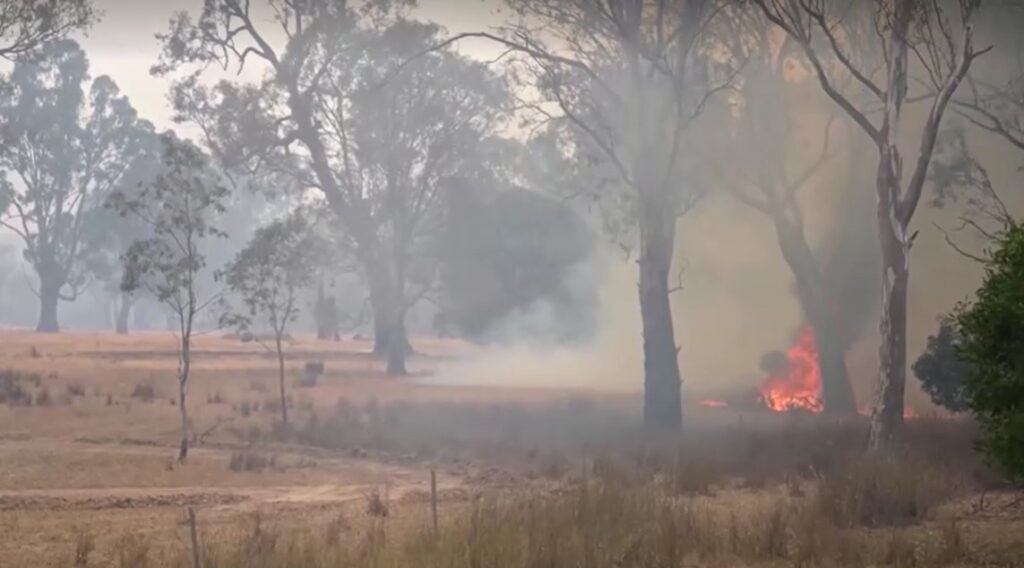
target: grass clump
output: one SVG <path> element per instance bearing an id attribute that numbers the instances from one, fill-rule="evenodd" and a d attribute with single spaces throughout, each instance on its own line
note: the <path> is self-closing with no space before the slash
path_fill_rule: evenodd
<path id="1" fill-rule="evenodd" d="M 233 472 L 262 472 L 276 466 L 276 456 L 272 455 L 268 457 L 260 453 L 249 450 L 232 452 L 229 462 L 229 470 Z"/>
<path id="2" fill-rule="evenodd" d="M 32 382 L 38 386 L 40 380 L 38 376 L 31 376 L 15 371 L 9 369 L 4 371 L 0 371 L 0 404 L 6 404 L 10 406 L 30 406 L 32 403 L 32 396 L 23 383 Z"/>
<path id="3" fill-rule="evenodd" d="M 910 456 L 879 454 L 862 456 L 830 471 L 822 476 L 816 501 L 822 513 L 833 522 L 844 527 L 862 526 L 873 527 L 903 525 L 923 521 L 932 510 L 964 491 L 966 482 L 960 476 L 938 464 L 930 464 L 921 459 Z"/>
<path id="4" fill-rule="evenodd" d="M 154 387 L 150 384 L 139 383 L 135 385 L 130 395 L 130 398 L 139 400 L 139 401 L 148 403 L 153 401 L 156 396 Z"/>

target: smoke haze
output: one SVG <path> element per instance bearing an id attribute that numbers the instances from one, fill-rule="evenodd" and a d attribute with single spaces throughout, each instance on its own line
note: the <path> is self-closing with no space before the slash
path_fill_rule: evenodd
<path id="1" fill-rule="evenodd" d="M 682 287 L 672 298 L 684 387 L 691 392 L 711 392 L 755 386 L 763 373 L 758 365 L 765 352 L 786 348 L 803 319 L 792 289 L 792 274 L 782 260 L 770 220 L 730 198 L 726 193 L 712 189 L 693 211 L 680 220 L 673 274 L 683 265 Z M 573 275 L 599 291 L 599 314 L 589 341 L 581 346 L 546 345 L 542 330 L 548 328 L 554 312 L 540 302 L 512 314 L 498 327 L 501 338 L 519 345 L 476 349 L 470 360 L 443 368 L 433 380 L 447 383 L 579 388 L 633 392 L 642 388 L 641 335 L 637 299 L 637 271 L 634 259 L 624 260 L 617 244 L 603 240 L 599 251 Z M 865 151 L 862 164 L 848 163 L 853 154 L 847 149 L 806 191 L 802 201 L 811 247 L 820 253 L 828 274 L 838 288 L 852 346 L 847 359 L 860 405 L 868 403 L 877 367 L 878 287 L 872 153 Z M 91 59 L 92 75 L 111 74 L 142 115 L 160 126 L 170 126 L 165 83 L 147 73 L 160 49 L 152 33 L 162 31 L 175 9 L 195 9 L 201 2 L 181 0 L 170 2 L 103 0 L 98 3 L 107 16 L 82 42 Z M 912 248 L 908 354 L 911 361 L 920 353 L 938 318 L 979 284 L 981 268 L 952 252 L 933 225 L 955 227 L 958 210 L 922 207 L 913 225 L 920 232 Z M 494 2 L 438 1 L 423 1 L 413 16 L 435 19 L 453 32 L 485 30 L 504 17 Z M 1024 210 L 1024 198 L 1010 191 L 1020 187 L 1019 157 L 993 137 L 971 133 L 971 145 L 983 159 L 996 187 L 1008 188 L 1003 197 L 1014 211 Z M 12 298 L 29 296 L 7 277 L 5 320 L 23 323 L 28 316 L 11 316 Z M 485 42 L 467 42 L 458 49 L 483 60 L 501 51 Z M 95 306 L 67 306 L 67 319 L 72 322 L 87 320 Z M 910 109 L 906 131 L 913 133 L 926 108 Z M 856 172 L 857 198 L 842 194 L 851 172 Z M 921 406 L 926 400 L 910 380 L 910 403 Z M 819 151 L 812 142 L 802 145 L 804 158 Z M 997 63 L 989 62 L 985 73 L 1001 73 Z M 252 81 L 260 75 L 251 69 L 242 76 Z"/>

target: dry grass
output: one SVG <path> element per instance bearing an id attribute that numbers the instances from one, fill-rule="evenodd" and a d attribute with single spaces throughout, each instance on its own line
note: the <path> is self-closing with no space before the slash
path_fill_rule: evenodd
<path id="1" fill-rule="evenodd" d="M 1005 508 L 1004 486 L 973 456 L 970 424 L 937 420 L 911 421 L 904 452 L 865 459 L 860 450 L 866 433 L 862 421 L 834 422 L 812 417 L 688 409 L 688 430 L 681 435 L 653 436 L 639 425 L 635 399 L 548 391 L 431 386 L 384 378 L 366 343 L 295 341 L 288 362 L 290 385 L 302 378 L 307 361 L 327 361 L 315 384 L 291 392 L 289 429 L 278 424 L 276 362 L 258 346 L 206 335 L 200 339 L 189 408 L 199 443 L 185 467 L 172 466 L 179 416 L 167 398 L 176 391 L 173 341 L 159 334 L 126 338 L 103 335 L 42 336 L 3 333 L 0 350 L 0 390 L 11 402 L 0 405 L 0 561 L 20 566 L 191 566 L 182 515 L 187 505 L 199 512 L 204 567 L 506 567 L 859 566 L 1012 566 L 1024 551 L 1024 527 L 1019 508 Z M 428 470 L 440 474 L 442 531 L 430 531 Z M 459 346 L 417 345 L 419 352 L 449 354 Z M 414 369 L 437 365 L 430 357 L 413 360 Z M 33 404 L 45 390 L 52 405 Z M 988 490 L 983 511 L 978 494 Z"/>
<path id="2" fill-rule="evenodd" d="M 268 457 L 260 453 L 247 450 L 232 452 L 228 467 L 230 471 L 237 472 L 247 471 L 248 472 L 261 472 L 265 470 L 276 466 L 276 456 L 272 455 Z"/>
<path id="3" fill-rule="evenodd" d="M 445 517 L 440 534 L 430 531 L 425 497 L 396 501 L 376 487 L 362 494 L 362 505 L 320 521 L 268 519 L 258 515 L 203 539 L 204 567 L 272 568 L 298 566 L 508 568 L 525 566 L 610 568 L 614 567 L 897 566 L 903 567 L 1018 566 L 1024 551 L 1024 520 L 1014 508 L 994 516 L 969 510 L 985 478 L 978 475 L 980 464 L 971 457 L 965 425 L 923 420 L 909 426 L 907 448 L 898 454 L 864 457 L 860 450 L 862 424 L 812 421 L 764 432 L 737 431 L 658 440 L 641 447 L 627 444 L 628 438 L 607 440 L 602 447 L 587 445 L 607 431 L 589 432 L 566 457 L 578 467 L 565 467 L 555 483 L 530 483 L 530 474 L 505 484 L 493 479 L 479 487 L 479 494 L 441 500 Z M 371 424 L 377 424 L 380 447 L 406 431 L 388 419 L 388 405 L 368 404 L 357 409 L 343 403 L 341 413 L 373 435 Z M 528 446 L 539 454 L 549 449 L 524 434 L 545 421 L 572 420 L 550 407 L 516 410 L 520 436 L 503 448 L 515 454 Z M 187 546 L 183 543 L 160 556 L 151 555 L 143 566 L 189 566 Z M 475 424 L 476 411 L 445 409 L 467 429 Z M 784 452 L 781 459 L 749 450 L 752 443 Z M 415 420 L 422 436 L 438 436 L 447 429 L 427 430 Z M 548 442 L 564 450 L 568 441 L 556 438 Z M 616 422 L 588 421 L 582 424 L 608 426 Z M 791 460 L 788 472 L 776 459 Z M 126 555 L 141 545 L 132 541 Z"/>
<path id="4" fill-rule="evenodd" d="M 980 524 L 950 518 L 882 531 L 838 527 L 810 501 L 779 494 L 755 496 L 739 493 L 713 498 L 679 496 L 656 482 L 624 487 L 593 480 L 562 492 L 501 493 L 462 507 L 445 521 L 438 535 L 429 530 L 423 510 L 406 508 L 399 514 L 382 514 L 372 509 L 317 526 L 269 522 L 258 516 L 236 529 L 232 539 L 206 537 L 203 547 L 204 566 L 225 568 L 344 567 L 490 568 L 547 567 L 613 567 L 800 566 L 827 567 L 893 566 L 930 568 L 952 566 L 1018 566 L 1024 546 L 1018 533 L 1022 524 Z M 138 566 L 189 566 L 186 548 L 173 555 Z"/>

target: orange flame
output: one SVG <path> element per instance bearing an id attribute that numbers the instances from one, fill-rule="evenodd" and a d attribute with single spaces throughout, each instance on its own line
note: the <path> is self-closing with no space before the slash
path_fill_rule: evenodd
<path id="1" fill-rule="evenodd" d="M 764 404 L 773 411 L 784 412 L 798 408 L 818 413 L 824 409 L 821 394 L 822 387 L 818 353 L 812 329 L 805 326 L 792 347 L 787 351 L 788 368 L 783 372 L 767 377 L 761 384 L 759 388 Z"/>

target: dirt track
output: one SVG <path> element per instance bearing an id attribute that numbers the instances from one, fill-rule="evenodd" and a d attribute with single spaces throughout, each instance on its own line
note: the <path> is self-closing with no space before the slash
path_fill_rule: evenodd
<path id="1" fill-rule="evenodd" d="M 193 484 L 188 471 L 191 464 L 176 467 L 182 474 L 168 486 L 132 485 L 105 487 L 54 487 L 30 489 L 0 489 L 0 511 L 136 509 L 140 508 L 197 506 L 246 510 L 269 504 L 338 504 L 363 499 L 373 491 L 386 491 L 390 499 L 403 500 L 427 488 L 428 469 L 396 466 L 361 458 L 320 456 L 314 464 L 319 473 L 313 478 L 296 479 L 294 483 L 275 483 L 288 473 L 286 468 L 259 474 L 237 474 L 242 479 L 211 479 L 205 475 Z M 170 447 L 48 442 L 0 441 L 0 459 L 8 463 L 20 454 L 24 458 L 26 453 L 62 455 L 68 458 L 85 454 L 102 455 L 128 464 L 138 459 L 168 459 L 175 449 Z M 205 465 L 226 463 L 232 450 L 199 448 L 193 451 L 190 460 Z M 438 487 L 446 492 L 464 485 L 462 479 L 447 472 Z M 292 457 L 285 450 L 274 456 Z"/>

